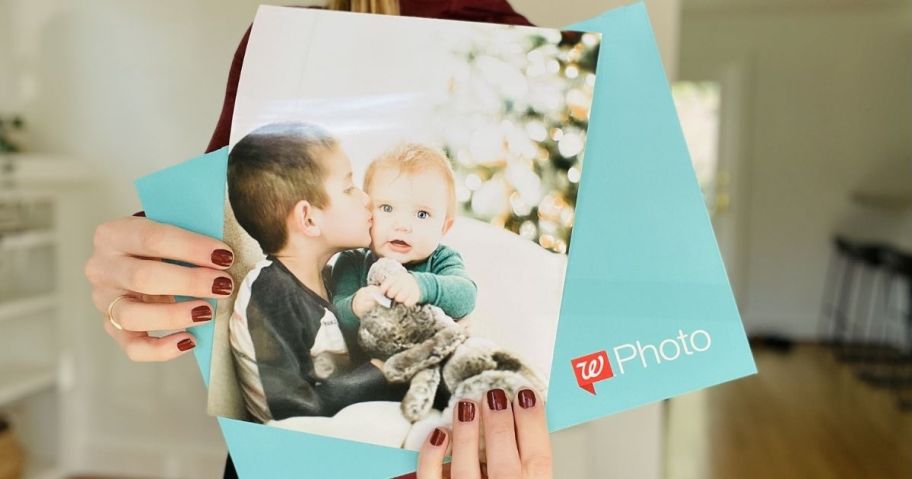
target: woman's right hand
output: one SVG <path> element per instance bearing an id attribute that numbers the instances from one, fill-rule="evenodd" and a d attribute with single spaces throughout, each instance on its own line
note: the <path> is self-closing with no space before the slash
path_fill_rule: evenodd
<path id="1" fill-rule="evenodd" d="M 137 361 L 166 361 L 181 355 L 196 346 L 192 335 L 183 330 L 159 338 L 150 336 L 148 331 L 179 330 L 213 319 L 213 312 L 208 302 L 198 299 L 176 303 L 173 296 L 186 296 L 198 298 L 223 298 L 232 294 L 233 280 L 225 270 L 233 263 L 234 256 L 229 247 L 221 241 L 140 217 L 126 217 L 107 222 L 97 227 L 94 237 L 94 250 L 85 267 L 85 274 L 92 286 L 92 299 L 97 309 L 106 315 L 110 305 L 120 296 L 127 296 L 115 304 L 112 312 L 115 320 L 123 329 L 117 329 L 111 321 L 104 319 L 105 330 L 122 348 L 130 359 Z M 163 259 L 174 260 L 199 266 L 195 267 L 180 266 L 163 261 Z"/>

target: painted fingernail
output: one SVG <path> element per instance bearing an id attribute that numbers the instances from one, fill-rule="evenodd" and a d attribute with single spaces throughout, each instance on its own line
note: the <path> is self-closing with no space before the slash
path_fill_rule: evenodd
<path id="1" fill-rule="evenodd" d="M 523 389 L 518 393 L 519 403 L 522 408 L 530 408 L 535 406 L 536 402 L 536 398 L 534 392 L 528 389 Z"/>
<path id="2" fill-rule="evenodd" d="M 435 428 L 430 438 L 430 443 L 434 446 L 440 446 L 444 441 L 446 437 L 446 433 L 440 428 Z"/>
<path id="3" fill-rule="evenodd" d="M 215 279 L 213 284 L 212 291 L 214 294 L 221 295 L 229 295 L 232 290 L 232 280 L 227 277 L 220 277 Z"/>
<path id="4" fill-rule="evenodd" d="M 507 401 L 505 393 L 502 389 L 494 389 L 487 392 L 487 401 L 490 409 L 497 411 L 501 410 L 506 409 L 507 405 Z"/>
<path id="5" fill-rule="evenodd" d="M 475 413 L 475 404 L 471 402 L 467 401 L 460 401 L 458 404 L 458 420 L 461 422 L 470 422 L 474 419 Z"/>
<path id="6" fill-rule="evenodd" d="M 135 213 L 131 216 L 138 217 L 146 217 L 146 213 L 143 211 L 139 211 Z"/>
<path id="7" fill-rule="evenodd" d="M 190 339 L 184 339 L 177 344 L 178 349 L 181 351 L 186 351 L 193 348 L 195 346 L 194 342 Z"/>
<path id="8" fill-rule="evenodd" d="M 192 309 L 191 314 L 193 322 L 199 322 L 206 321 L 212 319 L 212 309 L 208 306 L 199 306 Z"/>
<path id="9" fill-rule="evenodd" d="M 220 266 L 227 267 L 231 265 L 234 260 L 234 256 L 232 252 L 224 249 L 216 249 L 211 255 L 211 261 L 215 264 Z"/>

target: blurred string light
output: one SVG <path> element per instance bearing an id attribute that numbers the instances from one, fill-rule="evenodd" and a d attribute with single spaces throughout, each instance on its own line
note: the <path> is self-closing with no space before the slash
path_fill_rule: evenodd
<path id="1" fill-rule="evenodd" d="M 544 31 L 524 35 L 515 29 L 479 28 L 473 36 L 462 42 L 455 52 L 457 67 L 448 83 L 449 99 L 438 113 L 440 134 L 445 150 L 452 161 L 457 180 L 457 197 L 462 213 L 508 229 L 554 252 L 563 254 L 568 251 L 574 218 L 595 79 L 595 69 L 600 41 L 598 34 Z"/>

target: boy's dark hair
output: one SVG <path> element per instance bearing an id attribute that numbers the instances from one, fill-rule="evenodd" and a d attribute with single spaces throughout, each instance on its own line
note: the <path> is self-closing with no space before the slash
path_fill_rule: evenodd
<path id="1" fill-rule="evenodd" d="M 227 176 L 229 201 L 238 222 L 260 245 L 265 254 L 276 254 L 287 242 L 286 219 L 296 203 L 303 200 L 320 209 L 328 205 L 328 198 L 323 184 L 327 169 L 320 159 L 321 154 L 337 147 L 337 141 L 325 130 L 315 125 L 297 122 L 267 124 L 249 133 L 236 144 L 229 155 Z"/>

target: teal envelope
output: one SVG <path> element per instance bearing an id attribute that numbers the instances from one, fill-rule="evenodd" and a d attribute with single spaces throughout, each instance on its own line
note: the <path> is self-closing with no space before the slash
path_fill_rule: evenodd
<path id="1" fill-rule="evenodd" d="M 553 361 L 547 407 L 550 430 L 558 430 L 631 408 L 757 372 L 689 158 L 644 4 L 640 3 L 611 11 L 565 29 L 602 32 L 602 43 L 582 179 Z M 240 477 L 391 477 L 415 470 L 415 452 L 286 430 L 223 418 L 218 419 Z M 148 217 L 221 239 L 228 152 L 225 148 L 137 180 L 136 185 Z M 190 329 L 197 339 L 195 354 L 204 379 L 208 383 L 213 324 Z"/>

